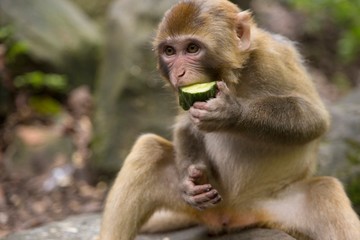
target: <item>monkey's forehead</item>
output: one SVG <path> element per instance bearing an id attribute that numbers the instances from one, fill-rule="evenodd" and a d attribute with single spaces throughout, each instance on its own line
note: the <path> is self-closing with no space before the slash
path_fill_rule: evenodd
<path id="1" fill-rule="evenodd" d="M 159 26 L 157 39 L 162 41 L 169 36 L 176 36 L 184 34 L 189 35 L 197 35 L 206 34 L 210 32 L 213 33 L 234 27 L 235 17 L 240 10 L 237 6 L 226 0 L 184 0 L 173 6 L 165 15 Z"/>

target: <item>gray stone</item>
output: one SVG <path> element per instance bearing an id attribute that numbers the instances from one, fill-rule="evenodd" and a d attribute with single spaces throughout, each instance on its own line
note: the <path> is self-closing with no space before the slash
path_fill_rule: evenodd
<path id="1" fill-rule="evenodd" d="M 60 222 L 56 222 L 34 229 L 20 232 L 1 239 L 4 240 L 96 240 L 100 228 L 101 216 L 98 214 L 91 214 L 89 215 L 85 215 L 72 217 Z M 265 229 L 248 229 L 235 234 L 213 237 L 209 237 L 205 229 L 200 227 L 196 227 L 188 229 L 168 233 L 137 236 L 136 240 L 256 240 L 295 240 L 285 233 L 277 230 Z"/>
<path id="2" fill-rule="evenodd" d="M 57 64 L 63 65 L 67 61 L 64 57 L 67 52 L 77 51 L 84 47 L 85 43 L 98 45 L 101 41 L 100 33 L 96 27 L 88 17 L 74 4 L 68 0 L 58 1 L 26 0 L 2 0 L 0 3 L 0 11 L 6 20 L 11 22 L 11 24 L 15 29 L 15 35 L 26 44 L 29 50 L 34 57 Z"/>
<path id="3" fill-rule="evenodd" d="M 71 217 L 63 221 L 59 222 L 54 222 L 44 226 L 37 228 L 19 232 L 4 238 L 1 240 L 95 240 L 97 235 L 99 231 L 100 221 L 101 217 L 97 214 L 93 214 L 89 215 L 84 215 L 75 217 Z"/>
<path id="4" fill-rule="evenodd" d="M 26 45 L 27 50 L 32 59 L 44 61 L 66 76 L 71 87 L 86 84 L 93 86 L 95 79 L 96 71 L 99 59 L 96 53 L 103 43 L 103 38 L 96 23 L 95 23 L 75 4 L 69 0 L 55 1 L 31 0 L 0 0 L 0 23 L 6 24 L 9 23 L 14 30 L 14 36 L 19 40 Z"/>
<path id="5" fill-rule="evenodd" d="M 331 113 L 332 121 L 330 130 L 320 147 L 319 160 L 319 174 L 336 176 L 345 182 L 352 176 L 360 174 L 360 88 L 354 91 L 334 106 L 328 107 Z"/>
<path id="6" fill-rule="evenodd" d="M 138 134 L 146 132 L 152 132 L 170 138 L 170 133 L 169 129 L 172 123 L 176 108 L 175 99 L 169 88 L 163 88 L 164 82 L 159 80 L 159 75 L 156 70 L 156 63 L 151 43 L 156 27 L 164 13 L 177 0 L 150 0 L 144 1 L 140 4 L 134 4 L 134 0 L 117 0 L 111 5 L 107 20 L 107 28 L 105 35 L 106 42 L 103 61 L 101 65 L 97 87 L 95 91 L 96 110 L 94 119 L 95 131 L 95 140 L 93 146 L 93 162 L 97 167 L 106 171 L 111 171 L 118 169 Z"/>

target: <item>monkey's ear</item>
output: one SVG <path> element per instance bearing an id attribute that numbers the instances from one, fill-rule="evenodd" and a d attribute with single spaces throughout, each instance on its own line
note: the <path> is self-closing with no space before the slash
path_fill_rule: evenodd
<path id="1" fill-rule="evenodd" d="M 250 11 L 243 11 L 239 13 L 238 13 L 236 17 L 236 29 L 237 35 L 240 41 L 239 42 L 239 46 L 240 50 L 245 51 L 249 49 L 251 44 L 251 28 L 250 30 L 252 18 L 251 13 Z"/>

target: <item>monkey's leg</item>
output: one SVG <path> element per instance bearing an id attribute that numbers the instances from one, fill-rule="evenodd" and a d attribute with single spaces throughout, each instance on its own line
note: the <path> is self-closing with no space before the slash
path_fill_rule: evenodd
<path id="1" fill-rule="evenodd" d="M 116 179 L 107 199 L 103 216 L 100 238 L 102 240 L 130 240 L 134 239 L 140 228 L 153 213 L 156 209 L 163 208 L 167 208 L 181 211 L 184 208 L 191 208 L 185 204 L 180 195 L 178 178 L 174 162 L 174 154 L 173 145 L 168 141 L 151 133 L 140 137 L 125 160 L 123 166 Z"/>
<path id="2" fill-rule="evenodd" d="M 349 200 L 341 184 L 337 179 L 330 177 L 316 177 L 297 183 L 289 187 L 275 199 L 264 202 L 262 206 L 269 215 L 270 221 L 285 228 L 286 230 L 298 232 L 307 236 L 315 240 L 345 240 L 360 239 L 360 221 L 353 209 Z"/>
<path id="3" fill-rule="evenodd" d="M 150 218 L 141 228 L 140 232 L 143 233 L 153 233 L 166 232 L 187 228 L 192 227 L 200 223 L 194 219 L 194 217 L 184 213 L 167 210 L 163 209 L 165 210 L 156 211 Z"/>

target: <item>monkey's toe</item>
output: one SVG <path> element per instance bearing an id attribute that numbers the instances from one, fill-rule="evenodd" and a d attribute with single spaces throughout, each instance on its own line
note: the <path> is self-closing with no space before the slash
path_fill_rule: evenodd
<path id="1" fill-rule="evenodd" d="M 202 210 L 213 207 L 214 206 L 218 203 L 221 202 L 222 198 L 218 192 L 214 189 L 204 193 L 193 196 L 189 196 L 185 197 L 185 201 L 190 205 L 197 209 Z"/>

